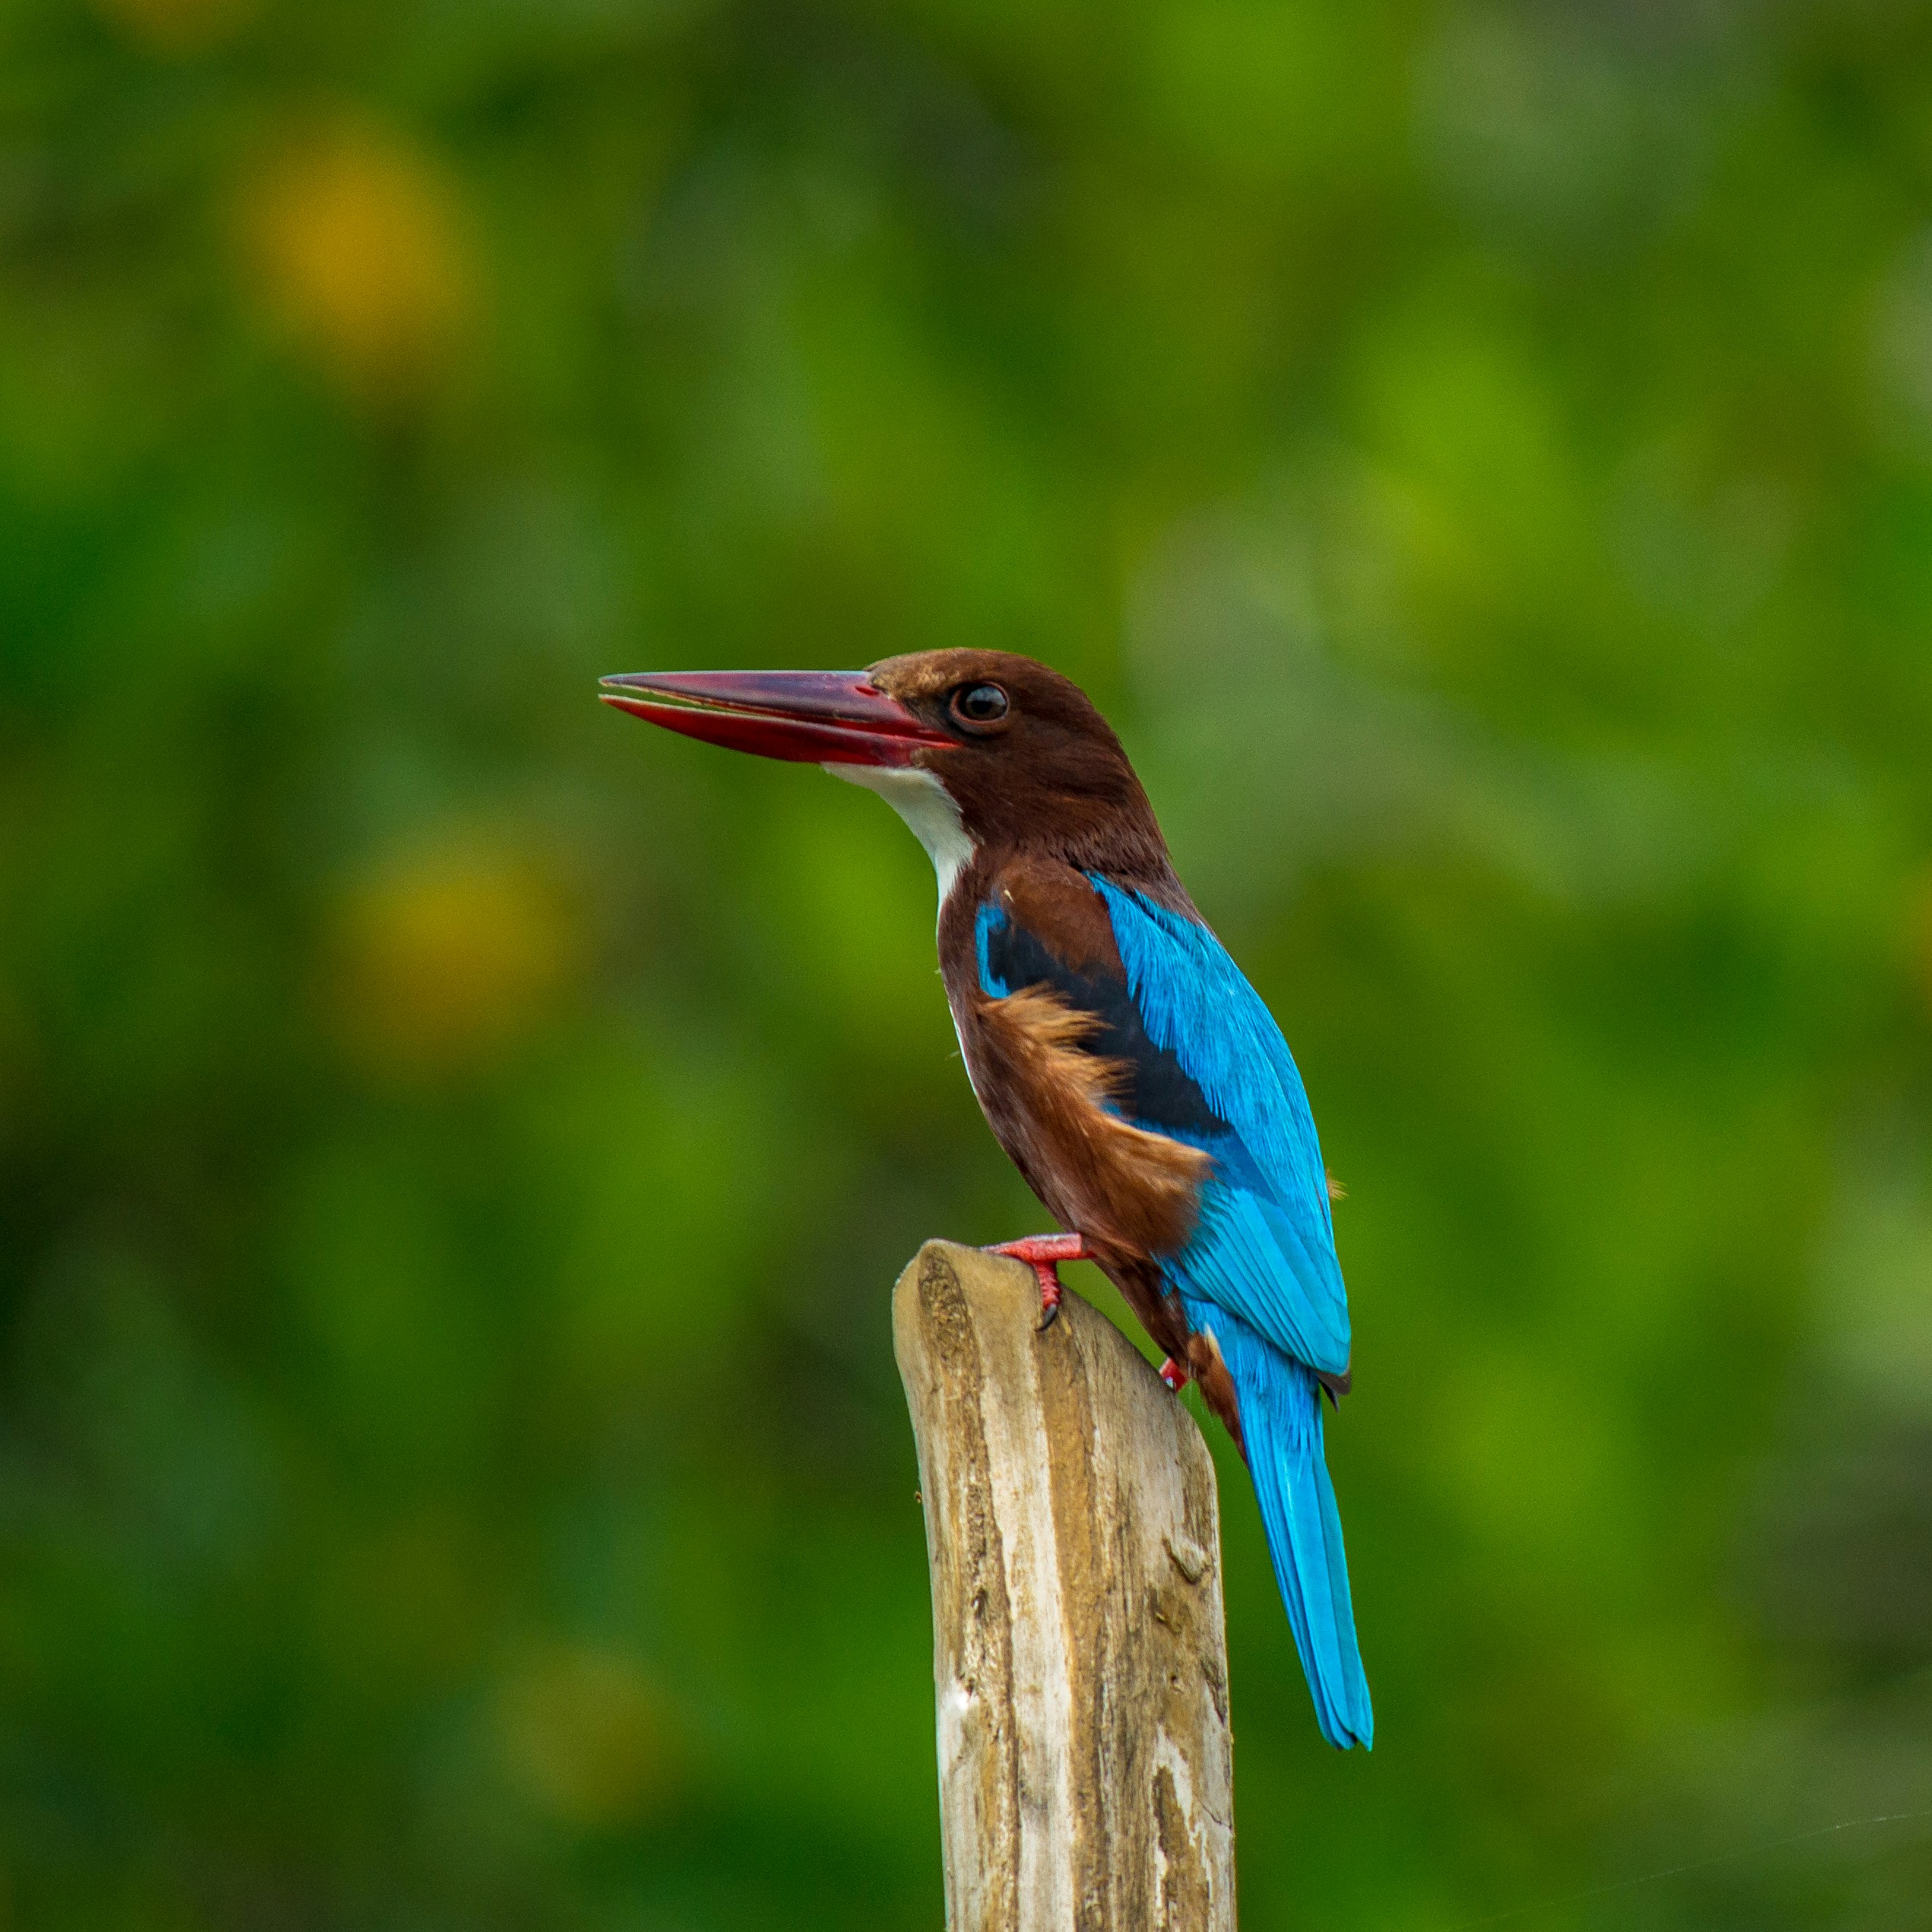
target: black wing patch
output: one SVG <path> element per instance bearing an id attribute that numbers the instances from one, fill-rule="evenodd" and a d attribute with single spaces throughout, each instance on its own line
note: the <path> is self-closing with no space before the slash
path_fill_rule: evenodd
<path id="1" fill-rule="evenodd" d="M 1138 1125 L 1196 1140 L 1226 1136 L 1230 1126 L 1208 1106 L 1201 1089 L 1171 1049 L 1158 1047 L 1148 1038 L 1124 972 L 1083 974 L 1072 968 L 1038 935 L 1015 922 L 1001 907 L 987 902 L 977 910 L 975 932 L 979 977 L 982 989 L 991 997 L 1004 998 L 1016 991 L 1044 985 L 1060 996 L 1072 1009 L 1093 1017 L 1099 1024 L 1082 1050 L 1125 1066 L 1128 1078 L 1118 1102 L 1123 1114 Z"/>

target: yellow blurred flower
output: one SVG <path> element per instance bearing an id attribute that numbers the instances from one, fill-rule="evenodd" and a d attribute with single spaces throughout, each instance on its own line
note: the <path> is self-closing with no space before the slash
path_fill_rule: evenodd
<path id="1" fill-rule="evenodd" d="M 257 11 L 257 0 L 93 0 L 98 11 L 130 36 L 158 52 L 177 54 L 197 52 L 211 46 L 247 22 Z"/>
<path id="2" fill-rule="evenodd" d="M 240 227 L 248 268 L 262 302 L 340 382 L 364 397 L 392 398 L 428 386 L 463 337 L 476 306 L 476 273 L 452 192 L 428 158 L 394 134 L 345 120 L 298 138 L 267 160 L 242 195 Z"/>
<path id="3" fill-rule="evenodd" d="M 442 850 L 392 866 L 350 890 L 339 909 L 329 962 L 328 1000 L 340 1036 L 353 1057 L 372 1071 L 409 1078 L 441 1076 L 487 1062 L 534 1024 L 571 973 L 578 956 L 578 934 L 562 894 L 538 867 L 520 854 L 464 848 Z"/>
<path id="4" fill-rule="evenodd" d="M 678 1784 L 674 1731 L 665 1700 L 633 1659 L 611 1650 L 561 1646 L 533 1656 L 503 1684 L 496 1706 L 496 1732 L 506 1768 L 517 1786 L 541 1809 L 579 1828 L 606 1828 L 640 1822 L 663 1808 Z"/>

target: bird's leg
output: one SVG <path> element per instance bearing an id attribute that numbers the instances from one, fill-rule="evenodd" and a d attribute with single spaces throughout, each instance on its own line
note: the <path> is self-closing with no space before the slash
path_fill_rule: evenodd
<path id="1" fill-rule="evenodd" d="M 1040 1325 L 1042 1333 L 1058 1318 L 1064 1292 L 1056 1270 L 1059 1262 L 1096 1258 L 1081 1234 L 1076 1233 L 1032 1236 L 992 1246 L 985 1251 L 1019 1259 L 1033 1267 L 1039 1282 L 1043 1318 Z"/>
<path id="2" fill-rule="evenodd" d="M 1177 1395 L 1190 1378 L 1189 1370 L 1170 1356 L 1164 1359 L 1158 1372 L 1162 1380 Z"/>

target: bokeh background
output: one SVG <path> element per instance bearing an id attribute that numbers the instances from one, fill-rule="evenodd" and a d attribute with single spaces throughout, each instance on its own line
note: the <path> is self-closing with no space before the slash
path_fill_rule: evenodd
<path id="1" fill-rule="evenodd" d="M 895 1274 L 928 1234 L 989 1241 L 1040 1222 L 976 1118 L 933 971 L 930 870 L 891 814 L 856 790 L 649 732 L 595 704 L 596 674 L 642 668 L 851 664 L 926 646 L 1019 648 L 1085 682 L 1138 760 L 1196 895 L 1285 1022 L 1340 1178 L 1359 1390 L 1330 1431 L 1380 1725 L 1372 1757 L 1320 1744 L 1244 1482 L 1222 1444 L 1244 1923 L 1268 1927 L 1905 1928 L 1932 1922 L 1932 1821 L 1838 1826 L 1932 1808 L 1932 10 L 1913 1 L 1024 0 L 6 0 L 0 48 L 0 1923 L 44 1930 L 934 1928 L 941 1922 L 923 1532 L 886 1312 Z"/>

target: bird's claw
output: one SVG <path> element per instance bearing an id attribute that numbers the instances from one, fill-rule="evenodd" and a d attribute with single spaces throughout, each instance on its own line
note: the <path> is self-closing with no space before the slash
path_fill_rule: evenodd
<path id="1" fill-rule="evenodd" d="M 1058 1276 L 1057 1266 L 1051 1262 L 1034 1264 L 1039 1282 L 1042 1314 L 1036 1332 L 1043 1334 L 1059 1318 L 1063 1293 L 1062 1286 Z"/>
<path id="2" fill-rule="evenodd" d="M 1059 1262 L 1094 1258 L 1091 1252 L 1079 1234 L 1032 1236 L 992 1246 L 986 1252 L 1022 1260 L 1033 1268 L 1038 1282 L 1042 1315 L 1036 1332 L 1044 1334 L 1058 1319 L 1064 1292 L 1057 1271 Z"/>
<path id="3" fill-rule="evenodd" d="M 1161 1380 L 1177 1395 L 1190 1379 L 1189 1372 L 1171 1356 L 1164 1359 L 1158 1371 Z"/>

